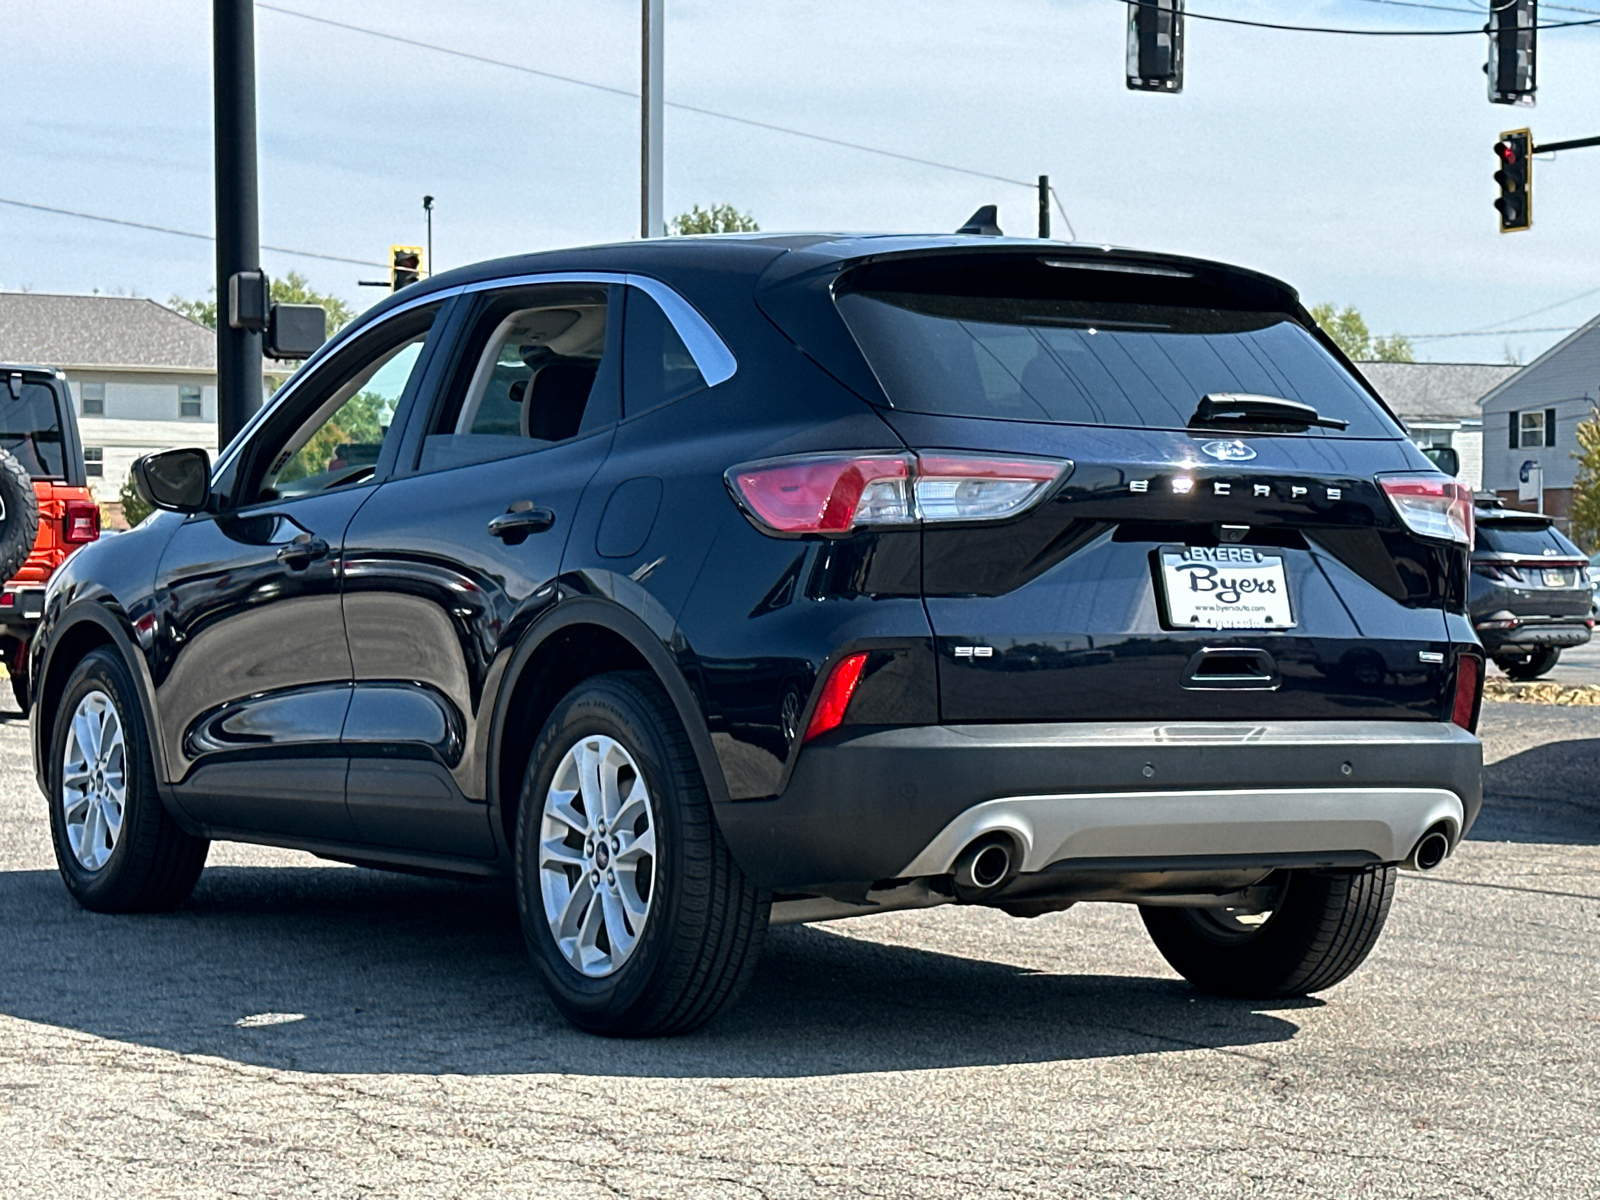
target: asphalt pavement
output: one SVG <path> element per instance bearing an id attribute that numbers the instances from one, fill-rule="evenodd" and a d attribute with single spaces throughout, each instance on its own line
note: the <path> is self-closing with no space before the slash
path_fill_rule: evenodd
<path id="1" fill-rule="evenodd" d="M 505 889 L 369 872 L 286 852 L 219 844 L 191 903 L 169 916 L 105 917 L 78 910 L 56 877 L 21 718 L 0 723 L 0 1177 L 14 1196 L 1107 1197 L 1594 1197 L 1600 1188 L 1600 710 L 1496 703 L 1484 718 L 1492 797 L 1473 839 L 1435 875 L 1404 877 L 1383 941 L 1356 977 L 1315 999 L 1262 1005 L 1199 996 L 1157 957 L 1131 907 L 1093 904 L 1029 921 L 959 908 L 776 931 L 745 999 L 702 1033 L 664 1042 L 591 1039 L 566 1027 L 538 989 Z"/>
<path id="2" fill-rule="evenodd" d="M 1556 666 L 1540 679 L 1569 686 L 1600 684 L 1600 641 L 1592 641 L 1584 645 L 1564 650 Z M 1491 663 L 1487 671 L 1492 678 L 1504 676 L 1499 668 Z"/>

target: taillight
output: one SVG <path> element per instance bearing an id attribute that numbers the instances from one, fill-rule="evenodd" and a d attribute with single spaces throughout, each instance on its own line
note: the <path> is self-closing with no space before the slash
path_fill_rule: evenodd
<path id="1" fill-rule="evenodd" d="M 97 505 L 89 501 L 68 499 L 66 503 L 63 519 L 63 542 L 70 544 L 81 544 L 96 541 L 100 532 L 100 513 Z"/>
<path id="2" fill-rule="evenodd" d="M 839 726 L 842 722 L 847 708 L 861 677 L 868 655 L 864 653 L 856 653 L 841 659 L 832 669 L 824 686 L 822 694 L 813 713 L 803 740 L 807 742 Z"/>
<path id="3" fill-rule="evenodd" d="M 1377 480 L 1403 524 L 1419 536 L 1454 541 L 1470 547 L 1473 541 L 1474 523 L 1471 490 L 1454 480 L 1440 475 L 1424 474 L 1380 475 Z"/>
<path id="4" fill-rule="evenodd" d="M 1457 660 L 1456 683 L 1451 722 L 1468 731 L 1474 730 L 1482 668 L 1481 660 L 1473 654 L 1461 654 Z"/>
<path id="5" fill-rule="evenodd" d="M 744 510 L 767 531 L 780 534 L 846 534 L 858 528 L 998 520 L 1021 514 L 1040 500 L 1073 465 L 1065 460 L 1003 455 L 983 455 L 948 452 L 807 455 L 759 461 L 732 468 L 725 476 L 731 491 Z"/>

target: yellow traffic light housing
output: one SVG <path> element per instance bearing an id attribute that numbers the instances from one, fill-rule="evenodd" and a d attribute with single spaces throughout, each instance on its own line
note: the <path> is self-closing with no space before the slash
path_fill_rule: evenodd
<path id="1" fill-rule="evenodd" d="M 1494 204 L 1500 215 L 1500 229 L 1502 233 L 1528 230 L 1531 226 L 1532 157 L 1534 148 L 1530 128 L 1502 133 L 1493 149 L 1500 164 L 1493 177 L 1501 192 Z"/>
<path id="2" fill-rule="evenodd" d="M 391 245 L 390 287 L 393 292 L 418 281 L 424 273 L 424 252 L 422 247 L 399 245 Z"/>

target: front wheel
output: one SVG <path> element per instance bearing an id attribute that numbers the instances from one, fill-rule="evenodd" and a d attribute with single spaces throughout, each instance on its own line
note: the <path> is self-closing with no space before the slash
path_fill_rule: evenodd
<path id="1" fill-rule="evenodd" d="M 90 652 L 74 669 L 61 696 L 51 746 L 50 819 L 57 866 L 69 891 L 84 907 L 101 912 L 167 911 L 178 906 L 190 895 L 203 868 L 210 842 L 185 833 L 167 812 L 157 792 L 152 750 L 131 673 L 120 655 L 106 648 Z"/>
<path id="2" fill-rule="evenodd" d="M 1547 673 L 1557 665 L 1562 651 L 1558 648 L 1549 648 L 1515 656 L 1502 656 L 1495 659 L 1496 664 L 1514 681 L 1532 681 Z"/>
<path id="3" fill-rule="evenodd" d="M 716 825 L 702 776 L 677 713 L 656 679 L 644 673 L 620 672 L 589 679 L 564 697 L 546 724 L 531 755 L 519 807 L 516 843 L 517 895 L 524 936 L 553 1002 L 572 1023 L 587 1031 L 612 1036 L 655 1036 L 685 1033 L 702 1026 L 737 995 L 753 970 L 765 932 L 771 901 L 739 871 Z"/>
<path id="4" fill-rule="evenodd" d="M 1268 910 L 1253 913 L 1232 909 L 1141 907 L 1141 915 L 1156 947 L 1173 968 L 1200 989 L 1228 997 L 1275 998 L 1301 995 L 1326 989 L 1346 979 L 1366 959 L 1383 929 L 1393 896 L 1397 871 L 1390 865 L 1351 871 L 1286 871 L 1279 880 Z"/>

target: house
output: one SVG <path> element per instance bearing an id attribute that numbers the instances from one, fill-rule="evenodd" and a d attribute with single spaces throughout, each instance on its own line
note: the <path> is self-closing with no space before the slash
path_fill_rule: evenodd
<path id="1" fill-rule="evenodd" d="M 1404 421 L 1413 440 L 1421 447 L 1453 447 L 1460 460 L 1459 480 L 1476 491 L 1483 487 L 1483 421 L 1479 401 L 1487 393 L 1517 373 L 1519 368 L 1513 365 L 1459 363 L 1358 362 L 1357 367 L 1395 413 Z"/>
<path id="2" fill-rule="evenodd" d="M 180 446 L 200 446 L 216 454 L 216 340 L 213 331 L 147 298 L 0 292 L 0 361 L 54 367 L 66 374 L 78 414 L 89 484 L 98 502 L 114 506 L 134 460 L 148 452 Z"/>
<path id="3" fill-rule="evenodd" d="M 1598 315 L 1484 396 L 1481 404 L 1485 432 L 1484 489 L 1497 493 L 1509 506 L 1553 514 L 1563 526 L 1572 512 L 1572 491 L 1577 471 L 1575 428 L 1594 413 L 1600 393 L 1600 319 Z"/>

